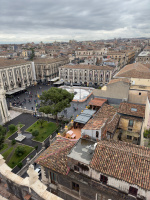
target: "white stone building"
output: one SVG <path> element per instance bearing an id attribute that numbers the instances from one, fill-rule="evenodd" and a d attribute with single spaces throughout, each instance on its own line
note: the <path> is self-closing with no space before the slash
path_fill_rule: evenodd
<path id="1" fill-rule="evenodd" d="M 65 65 L 59 68 L 59 75 L 60 79 L 63 79 L 65 83 L 82 84 L 84 84 L 88 86 L 93 85 L 104 85 L 108 83 L 111 79 L 113 70 L 113 68 L 108 66 L 103 66 L 89 65 L 85 65 L 81 64 L 83 65 Z"/>
<path id="2" fill-rule="evenodd" d="M 19 91 L 34 83 L 33 75 L 34 73 L 34 66 L 32 62 L 27 62 L 23 60 L 18 60 L 4 59 L 0 59 L 0 75 L 1 85 L 4 90 L 8 92 L 6 94 L 13 90 L 15 93 L 15 90 Z"/>

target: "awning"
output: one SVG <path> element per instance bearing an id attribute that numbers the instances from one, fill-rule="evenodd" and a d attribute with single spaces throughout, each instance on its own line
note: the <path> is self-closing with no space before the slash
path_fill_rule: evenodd
<path id="1" fill-rule="evenodd" d="M 56 78 L 51 79 L 51 82 L 55 82 L 55 81 L 59 80 L 59 77 L 54 77 Z"/>
<path id="2" fill-rule="evenodd" d="M 65 81 L 62 80 L 58 81 L 52 84 L 56 85 L 60 85 L 64 83 L 64 82 Z"/>
<path id="3" fill-rule="evenodd" d="M 85 109 L 74 121 L 75 122 L 83 124 L 86 124 L 90 119 L 96 111 L 94 110 Z"/>
<path id="4" fill-rule="evenodd" d="M 6 95 L 11 95 L 18 92 L 22 91 L 26 89 L 24 86 L 24 88 L 22 87 L 14 89 L 10 91 L 8 91 L 7 90 Z"/>

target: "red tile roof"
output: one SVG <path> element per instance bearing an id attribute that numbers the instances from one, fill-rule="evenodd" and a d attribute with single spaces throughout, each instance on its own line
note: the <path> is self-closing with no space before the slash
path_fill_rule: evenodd
<path id="1" fill-rule="evenodd" d="M 95 119 L 99 119 L 99 120 L 103 118 L 107 118 L 108 119 L 107 122 L 107 131 L 111 133 L 113 133 L 115 130 L 118 123 L 120 117 L 119 116 L 117 113 L 117 109 L 110 105 L 106 104 L 104 104 L 100 110 L 99 108 L 99 110 L 94 116 Z"/>
<path id="2" fill-rule="evenodd" d="M 129 64 L 125 66 L 125 67 L 120 70 L 116 76 L 117 77 L 121 77 L 134 78 L 149 79 L 150 79 L 150 72 L 149 65 L 147 65 L 137 62 L 138 63 Z"/>
<path id="3" fill-rule="evenodd" d="M 124 114 L 138 117 L 143 117 L 144 119 L 145 115 L 145 105 L 134 104 L 132 103 L 122 102 L 122 104 L 121 102 L 118 110 L 118 113 L 120 113 Z"/>
<path id="4" fill-rule="evenodd" d="M 89 103 L 89 105 L 97 106 L 101 107 L 106 101 L 107 103 L 107 99 L 93 98 L 95 99 L 92 99 Z"/>
<path id="5" fill-rule="evenodd" d="M 90 163 L 90 167 L 97 171 L 98 171 L 104 174 L 129 183 L 129 184 L 133 184 L 138 186 L 146 190 L 150 190 L 150 149 L 146 147 L 143 147 L 131 144 L 125 142 L 107 141 L 99 141 L 96 148 L 92 159 Z"/>
<path id="6" fill-rule="evenodd" d="M 67 164 L 67 155 L 76 142 L 68 139 L 67 138 L 57 137 L 55 141 L 39 156 L 35 162 L 40 165 L 51 169 L 52 170 L 60 173 L 66 175 L 68 171 Z"/>

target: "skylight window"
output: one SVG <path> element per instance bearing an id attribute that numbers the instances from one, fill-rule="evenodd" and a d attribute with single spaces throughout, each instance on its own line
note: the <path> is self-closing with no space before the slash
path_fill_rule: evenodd
<path id="1" fill-rule="evenodd" d="M 137 108 L 131 108 L 131 111 L 133 111 L 137 112 Z"/>

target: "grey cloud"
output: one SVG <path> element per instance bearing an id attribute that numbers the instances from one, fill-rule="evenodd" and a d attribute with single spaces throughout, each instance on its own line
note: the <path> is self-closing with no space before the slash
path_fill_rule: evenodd
<path id="1" fill-rule="evenodd" d="M 79 30 L 84 31 L 114 31 L 118 29 L 122 29 L 125 27 L 131 27 L 137 29 L 142 30 L 144 35 L 144 30 L 150 29 L 150 11 L 149 0 L 145 0 L 141 1 L 137 0 L 103 0 L 92 0 L 94 1 L 86 0 L 25 0 L 0 0 L 0 28 L 3 33 L 15 34 L 18 33 L 27 32 L 32 34 L 36 32 L 42 34 L 42 31 L 46 31 L 52 33 L 52 30 L 58 30 L 58 34 L 60 34 L 62 29 L 68 31 L 69 28 L 73 31 Z"/>

